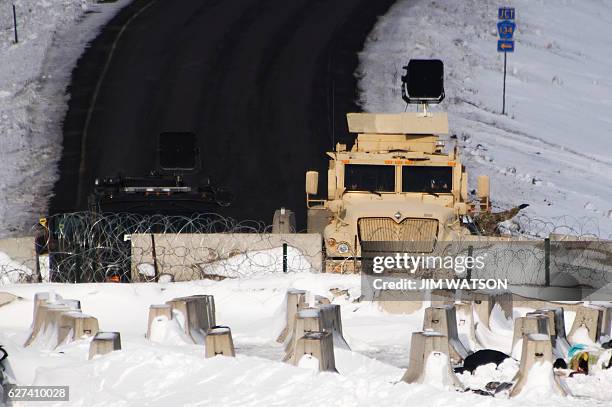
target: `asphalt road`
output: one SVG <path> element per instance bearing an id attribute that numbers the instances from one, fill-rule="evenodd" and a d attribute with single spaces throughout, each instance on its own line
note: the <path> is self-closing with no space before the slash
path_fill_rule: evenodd
<path id="1" fill-rule="evenodd" d="M 156 137 L 162 131 L 192 131 L 197 133 L 202 163 L 201 176 L 210 176 L 214 183 L 228 187 L 237 198 L 230 208 L 216 208 L 220 213 L 240 220 L 252 219 L 270 222 L 275 209 L 283 206 L 297 211 L 298 227 L 305 227 L 304 175 L 306 170 L 315 169 L 321 172 L 321 191 L 325 190 L 327 160 L 325 154 L 335 142 L 350 142 L 344 114 L 350 111 L 357 111 L 355 70 L 364 41 L 379 16 L 387 11 L 394 0 L 157 0 L 131 21 L 120 37 L 96 98 L 85 138 L 83 137 L 87 114 L 99 78 L 118 32 L 134 14 L 150 1 L 136 0 L 113 19 L 83 55 L 73 73 L 68 111 L 64 123 L 64 151 L 60 166 L 60 174 L 51 203 L 51 213 L 84 209 L 95 178 L 121 173 L 131 176 L 145 175 L 156 166 Z"/>

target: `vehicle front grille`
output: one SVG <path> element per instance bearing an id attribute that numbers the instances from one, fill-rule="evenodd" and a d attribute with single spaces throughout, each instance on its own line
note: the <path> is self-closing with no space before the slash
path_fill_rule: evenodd
<path id="1" fill-rule="evenodd" d="M 420 252 L 432 252 L 434 248 L 438 230 L 438 222 L 436 219 L 414 218 L 408 218 L 399 223 L 395 222 L 392 218 L 363 218 L 358 220 L 359 235 L 360 241 L 370 247 L 385 251 Z"/>

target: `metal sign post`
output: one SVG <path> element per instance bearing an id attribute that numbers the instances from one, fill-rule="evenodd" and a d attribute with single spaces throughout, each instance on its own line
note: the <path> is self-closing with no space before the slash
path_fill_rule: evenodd
<path id="1" fill-rule="evenodd" d="M 500 20 L 497 24 L 497 28 L 499 37 L 496 51 L 504 53 L 504 63 L 503 86 L 503 93 L 502 114 L 505 114 L 506 77 L 507 67 L 507 52 L 514 52 L 514 42 L 513 37 L 516 27 L 514 20 L 515 18 L 515 8 L 501 7 L 498 10 L 498 20 Z"/>
<path id="2" fill-rule="evenodd" d="M 16 45 L 18 42 L 17 20 L 16 13 L 16 7 L 14 3 L 12 6 L 13 15 L 14 29 L 14 39 Z"/>

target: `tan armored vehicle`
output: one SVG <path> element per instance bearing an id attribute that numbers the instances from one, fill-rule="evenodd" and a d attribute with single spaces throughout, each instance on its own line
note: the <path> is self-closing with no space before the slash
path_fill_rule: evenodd
<path id="1" fill-rule="evenodd" d="M 476 211 L 489 211 L 489 179 L 485 175 L 478 178 L 478 201 L 468 203 L 467 174 L 455 147 L 444 153 L 444 143 L 438 136 L 448 134 L 447 113 L 413 113 L 383 114 L 351 113 L 347 115 L 349 131 L 357 134 L 356 141 L 349 151 L 345 145 L 338 144 L 335 151 L 327 153 L 329 157 L 327 199 L 312 199 L 318 192 L 318 173 L 310 170 L 306 175 L 306 188 L 308 212 L 308 231 L 321 233 L 324 240 L 327 260 L 326 271 L 346 272 L 358 269 L 362 242 L 419 242 L 419 251 L 428 252 L 435 241 L 457 240 L 476 232 L 469 215 Z"/>
<path id="2" fill-rule="evenodd" d="M 445 149 L 445 144 L 440 137 L 449 133 L 447 113 L 428 113 L 426 102 L 421 100 L 423 111 L 391 114 L 349 113 L 347 117 L 349 132 L 358 134 L 350 151 L 346 145 L 338 144 L 335 150 L 326 154 L 331 158 L 327 175 L 327 199 L 317 199 L 319 173 L 312 171 L 306 172 L 306 196 L 308 211 L 308 231 L 322 233 L 326 254 L 326 271 L 349 272 L 359 270 L 363 247 L 370 242 L 388 243 L 389 251 L 397 251 L 400 243 L 413 242 L 413 251 L 431 252 L 436 241 L 449 241 L 463 239 L 478 232 L 470 216 L 477 212 L 489 212 L 489 179 L 485 176 L 478 177 L 477 202 L 468 202 L 467 173 L 455 148 Z"/>

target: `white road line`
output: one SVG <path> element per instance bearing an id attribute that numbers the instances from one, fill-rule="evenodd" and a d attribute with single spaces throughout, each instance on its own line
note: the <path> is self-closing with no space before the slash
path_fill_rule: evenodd
<path id="1" fill-rule="evenodd" d="M 81 147 L 79 173 L 76 201 L 76 208 L 78 209 L 81 204 L 81 198 L 84 186 L 84 181 L 83 177 L 86 170 L 87 148 L 88 130 L 101 86 L 104 80 L 108 70 L 117 46 L 124 32 L 131 23 L 136 18 L 154 4 L 158 0 L 152 0 L 144 6 L 128 19 L 119 32 L 112 45 L 110 52 L 106 61 L 102 72 L 97 81 L 90 105 L 88 109 L 86 119 L 83 130 L 81 142 Z"/>

